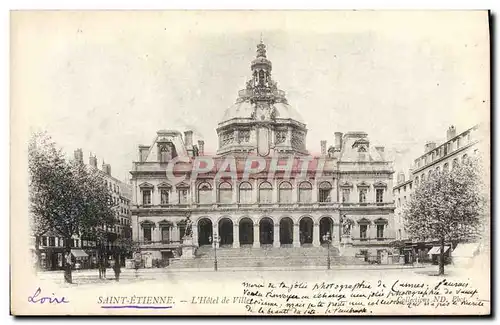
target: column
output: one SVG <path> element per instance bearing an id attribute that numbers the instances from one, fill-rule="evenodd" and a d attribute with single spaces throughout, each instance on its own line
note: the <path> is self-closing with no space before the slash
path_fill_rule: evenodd
<path id="1" fill-rule="evenodd" d="M 233 181 L 232 184 L 232 203 L 235 204 L 239 202 L 238 197 L 238 185 L 236 181 Z"/>
<path id="2" fill-rule="evenodd" d="M 274 178 L 271 182 L 272 186 L 273 186 L 272 193 L 272 204 L 279 203 L 279 197 L 278 193 L 279 189 L 278 188 L 279 184 L 277 180 L 275 179 Z"/>
<path id="3" fill-rule="evenodd" d="M 198 246 L 198 222 L 196 221 L 194 221 L 192 227 L 192 237 L 193 245 Z"/>
<path id="4" fill-rule="evenodd" d="M 160 230 L 159 226 L 155 224 L 152 239 L 155 242 L 159 242 L 161 241 L 160 234 L 161 236 L 160 231 Z"/>
<path id="5" fill-rule="evenodd" d="M 377 238 L 377 225 L 373 223 L 370 223 L 369 226 L 370 227 L 369 234 L 370 239 L 374 240 L 375 239 Z"/>
<path id="6" fill-rule="evenodd" d="M 214 179 L 213 183 L 212 192 L 212 198 L 211 202 L 212 204 L 216 204 L 218 203 L 217 192 L 217 184 L 218 182 Z"/>
<path id="7" fill-rule="evenodd" d="M 293 232 L 293 246 L 296 247 L 300 247 L 300 236 L 299 227 L 299 223 L 294 223 Z"/>
<path id="8" fill-rule="evenodd" d="M 313 227 L 313 241 L 312 243 L 314 247 L 319 247 L 320 245 L 320 231 L 319 222 L 316 222 L 315 220 Z"/>
<path id="9" fill-rule="evenodd" d="M 273 246 L 276 247 L 280 247 L 280 228 L 279 223 L 275 224 L 274 223 L 273 238 Z"/>
<path id="10" fill-rule="evenodd" d="M 340 244 L 341 233 L 339 232 L 341 231 L 339 223 L 335 223 L 334 221 L 332 228 L 331 234 L 332 240 L 332 245 L 335 246 L 339 246 Z"/>
<path id="11" fill-rule="evenodd" d="M 318 201 L 318 194 L 319 190 L 318 187 L 318 183 L 319 183 L 316 177 L 312 185 L 311 201 L 313 203 L 317 203 Z"/>
<path id="12" fill-rule="evenodd" d="M 294 180 L 291 180 L 292 188 L 292 196 L 291 203 L 297 203 L 298 201 L 298 187 L 299 181 L 298 183 L 296 179 L 292 179 Z"/>
<path id="13" fill-rule="evenodd" d="M 260 232 L 259 225 L 260 224 L 256 223 L 254 225 L 253 247 L 256 248 L 260 248 Z"/>
<path id="14" fill-rule="evenodd" d="M 239 227 L 238 223 L 237 223 L 233 221 L 233 248 L 238 248 L 240 247 L 239 236 Z"/>
<path id="15" fill-rule="evenodd" d="M 218 247 L 219 249 L 219 242 L 217 240 L 216 236 L 220 236 L 218 229 L 218 224 L 214 223 L 213 224 L 212 235 L 212 239 L 213 243 L 217 249 Z"/>
<path id="16" fill-rule="evenodd" d="M 174 223 L 173 226 L 172 231 L 172 235 L 171 240 L 174 241 L 181 241 L 181 238 L 180 240 L 179 235 L 177 223 Z"/>

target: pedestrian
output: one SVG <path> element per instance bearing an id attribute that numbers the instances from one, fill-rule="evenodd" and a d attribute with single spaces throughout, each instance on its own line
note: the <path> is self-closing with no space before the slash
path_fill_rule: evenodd
<path id="1" fill-rule="evenodd" d="M 121 272 L 120 264 L 118 258 L 116 258 L 113 267 L 114 272 L 115 276 L 115 280 L 118 281 L 119 281 L 119 277 Z"/>

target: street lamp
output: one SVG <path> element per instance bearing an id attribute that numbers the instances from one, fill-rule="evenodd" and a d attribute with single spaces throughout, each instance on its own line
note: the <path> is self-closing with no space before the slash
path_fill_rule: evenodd
<path id="1" fill-rule="evenodd" d="M 330 266 L 331 263 L 330 258 L 330 251 L 331 237 L 330 232 L 328 232 L 322 236 L 323 240 L 323 241 L 327 243 L 327 268 L 329 271 L 331 267 Z"/>
<path id="2" fill-rule="evenodd" d="M 216 232 L 214 235 L 214 240 L 212 240 L 212 236 L 208 236 L 210 237 L 208 238 L 211 245 L 213 243 L 215 259 L 214 260 L 214 271 L 216 271 L 218 270 L 217 263 L 217 246 L 220 242 L 221 240 L 220 236 L 216 235 L 218 234 Z"/>

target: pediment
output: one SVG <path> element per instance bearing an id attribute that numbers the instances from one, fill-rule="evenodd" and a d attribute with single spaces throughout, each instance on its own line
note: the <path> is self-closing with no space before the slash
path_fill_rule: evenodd
<path id="1" fill-rule="evenodd" d="M 155 187 L 151 184 L 147 182 L 144 182 L 140 184 L 139 187 L 142 188 L 153 188 Z"/>

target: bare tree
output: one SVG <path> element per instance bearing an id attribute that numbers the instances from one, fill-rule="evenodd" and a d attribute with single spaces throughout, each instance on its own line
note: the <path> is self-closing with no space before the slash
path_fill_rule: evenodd
<path id="1" fill-rule="evenodd" d="M 440 244 L 439 269 L 439 275 L 444 275 L 445 242 L 470 240 L 478 237 L 485 220 L 482 219 L 485 200 L 482 187 L 479 160 L 467 159 L 462 164 L 457 164 L 449 171 L 436 171 L 416 188 L 410 201 L 404 206 L 403 211 L 405 222 L 405 228 L 411 238 L 422 240 L 439 240 Z"/>

